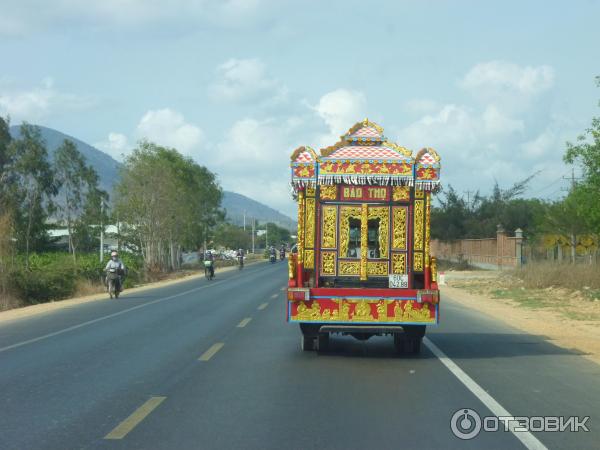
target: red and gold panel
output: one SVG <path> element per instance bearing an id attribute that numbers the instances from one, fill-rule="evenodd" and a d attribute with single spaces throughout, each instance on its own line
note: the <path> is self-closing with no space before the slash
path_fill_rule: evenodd
<path id="1" fill-rule="evenodd" d="M 396 162 L 392 163 L 382 162 L 373 162 L 342 160 L 337 161 L 325 161 L 320 164 L 320 174 L 325 175 L 350 175 L 354 174 L 361 175 L 412 175 L 412 167 L 410 163 L 404 162 Z"/>
<path id="2" fill-rule="evenodd" d="M 408 186 L 393 186 L 393 192 L 392 197 L 393 201 L 409 201 L 410 199 L 410 187 Z"/>
<path id="3" fill-rule="evenodd" d="M 392 253 L 392 274 L 407 274 L 406 265 L 406 253 Z"/>
<path id="4" fill-rule="evenodd" d="M 289 302 L 289 320 L 297 322 L 310 322 L 375 323 L 437 323 L 437 306 L 429 302 L 419 303 L 413 300 L 361 299 L 336 298 L 336 299 L 317 299 L 306 301 L 295 301 Z"/>
<path id="5" fill-rule="evenodd" d="M 327 249 L 337 248 L 337 206 L 333 205 L 324 205 L 322 208 L 321 242 L 321 247 Z"/>
<path id="6" fill-rule="evenodd" d="M 315 166 L 312 164 L 308 165 L 297 165 L 293 167 L 293 176 L 296 178 L 314 178 L 315 174 Z"/>
<path id="7" fill-rule="evenodd" d="M 407 250 L 407 226 L 408 208 L 403 206 L 396 206 L 392 208 L 392 216 L 393 221 L 392 230 L 392 248 L 395 250 Z"/>
<path id="8" fill-rule="evenodd" d="M 435 168 L 427 167 L 418 167 L 416 173 L 418 181 L 419 180 L 437 180 L 439 179 L 439 175 L 436 169 Z"/>

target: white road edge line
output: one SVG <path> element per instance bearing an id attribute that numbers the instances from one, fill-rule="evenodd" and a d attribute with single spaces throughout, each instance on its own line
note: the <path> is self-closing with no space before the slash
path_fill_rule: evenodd
<path id="1" fill-rule="evenodd" d="M 59 335 L 112 318 L 119 316 L 138 309 L 168 300 L 189 294 L 190 293 L 217 285 L 225 282 L 225 280 L 213 282 L 211 284 L 205 285 L 173 295 L 167 297 L 161 298 L 145 303 L 111 314 L 91 320 L 54 332 L 14 344 L 6 347 L 0 348 L 0 353 L 9 350 L 33 343 Z"/>
<path id="2" fill-rule="evenodd" d="M 461 383 L 483 403 L 492 413 L 498 417 L 514 417 L 466 373 L 427 337 L 423 337 L 423 343 Z M 548 450 L 530 431 L 516 432 L 511 429 L 511 433 L 529 450 Z"/>

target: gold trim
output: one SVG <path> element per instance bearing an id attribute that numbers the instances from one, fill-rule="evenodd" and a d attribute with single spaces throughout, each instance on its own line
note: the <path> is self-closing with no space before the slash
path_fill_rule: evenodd
<path id="1" fill-rule="evenodd" d="M 407 250 L 407 207 L 392 207 L 393 223 L 393 229 L 392 248 L 399 250 Z"/>
<path id="2" fill-rule="evenodd" d="M 309 197 L 315 197 L 316 191 L 315 187 L 311 186 L 307 186 L 306 189 L 306 196 Z"/>
<path id="3" fill-rule="evenodd" d="M 393 142 L 389 141 L 385 141 L 382 145 L 386 147 L 390 148 L 412 159 L 412 151 Z"/>
<path id="4" fill-rule="evenodd" d="M 337 206 L 331 205 L 327 206 L 322 206 L 322 237 L 321 248 L 336 248 L 337 241 L 336 237 L 337 219 Z"/>
<path id="5" fill-rule="evenodd" d="M 316 153 L 311 147 L 307 146 L 301 146 L 296 149 L 295 149 L 290 158 L 292 162 L 295 162 L 299 155 L 305 151 L 308 151 L 316 162 L 318 159 L 318 157 Z"/>
<path id="6" fill-rule="evenodd" d="M 304 243 L 304 192 L 299 190 L 298 195 L 298 235 L 297 239 L 298 257 L 298 263 L 303 264 Z"/>
<path id="7" fill-rule="evenodd" d="M 306 204 L 306 221 L 305 228 L 306 226 L 305 235 L 305 247 L 308 249 L 314 248 L 315 240 L 315 198 L 306 198 L 305 202 Z"/>
<path id="8" fill-rule="evenodd" d="M 437 261 L 436 257 L 431 256 L 431 281 L 433 282 L 437 282 Z"/>
<path id="9" fill-rule="evenodd" d="M 415 199 L 423 199 L 424 197 L 424 191 L 419 189 L 415 188 Z"/>
<path id="10" fill-rule="evenodd" d="M 361 213 L 361 248 L 360 271 L 360 280 L 364 281 L 368 279 L 367 269 L 368 249 L 368 223 L 369 211 L 368 204 L 363 203 Z"/>
<path id="11" fill-rule="evenodd" d="M 339 253 L 339 258 L 346 258 L 348 253 L 349 237 L 349 219 L 361 219 L 361 210 L 359 207 L 349 206 L 340 206 L 340 220 L 339 218 L 340 227 L 339 236 L 340 234 Z"/>
<path id="12" fill-rule="evenodd" d="M 368 210 L 368 219 L 380 219 L 379 228 L 379 236 L 380 258 L 388 258 L 388 253 L 389 241 L 388 237 L 389 231 L 389 214 L 390 212 L 388 207 L 370 207 Z M 368 251 L 368 240 L 367 242 L 367 253 Z M 368 229 L 368 222 L 367 227 Z"/>
<path id="13" fill-rule="evenodd" d="M 424 244 L 423 228 L 424 222 L 424 200 L 415 200 L 414 205 L 414 250 L 423 250 Z"/>
<path id="14" fill-rule="evenodd" d="M 426 202 L 425 219 L 425 256 L 424 254 L 425 262 L 425 268 L 429 267 L 430 263 L 430 215 L 431 211 L 430 204 L 431 196 L 430 192 L 426 192 L 425 198 Z"/>
<path id="15" fill-rule="evenodd" d="M 321 275 L 329 275 L 336 276 L 336 251 L 323 251 L 321 254 Z"/>

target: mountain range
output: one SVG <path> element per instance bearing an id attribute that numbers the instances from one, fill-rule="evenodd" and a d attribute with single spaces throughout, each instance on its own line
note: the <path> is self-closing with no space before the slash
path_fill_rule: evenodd
<path id="1" fill-rule="evenodd" d="M 94 147 L 78 139 L 51 128 L 38 126 L 47 147 L 50 160 L 52 160 L 55 152 L 65 139 L 72 141 L 84 156 L 89 164 L 94 167 L 100 178 L 100 187 L 110 193 L 118 180 L 121 164 L 109 155 Z M 296 227 L 296 222 L 287 216 L 268 206 L 241 194 L 225 190 L 221 207 L 226 211 L 228 221 L 237 225 L 243 225 L 245 215 L 246 224 L 250 226 L 253 218 L 260 223 L 271 222 L 293 231 Z M 10 132 L 13 139 L 18 139 L 20 135 L 20 126 L 10 126 Z"/>

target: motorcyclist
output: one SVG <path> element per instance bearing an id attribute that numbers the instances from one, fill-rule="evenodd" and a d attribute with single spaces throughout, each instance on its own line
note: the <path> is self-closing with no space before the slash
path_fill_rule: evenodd
<path id="1" fill-rule="evenodd" d="M 242 248 L 239 248 L 236 254 L 237 260 L 238 258 L 238 263 L 241 269 L 244 265 L 244 252 Z"/>
<path id="2" fill-rule="evenodd" d="M 276 261 L 276 250 L 274 246 L 270 246 L 269 252 L 271 261 L 274 262 Z"/>
<path id="3" fill-rule="evenodd" d="M 215 268 L 214 270 L 215 263 L 214 256 L 212 252 L 211 251 L 207 251 L 207 252 L 204 259 L 205 259 L 205 267 L 209 269 L 211 278 L 214 278 L 215 274 Z M 206 262 L 210 262 L 210 264 L 206 266 Z"/>
<path id="4" fill-rule="evenodd" d="M 282 244 L 279 251 L 280 255 L 280 259 L 283 260 L 285 259 L 286 249 L 286 248 L 285 244 Z"/>
<path id="5" fill-rule="evenodd" d="M 117 274 L 115 290 L 116 288 L 117 292 L 122 292 L 122 280 L 126 272 L 126 268 L 123 262 L 119 258 L 117 251 L 111 251 L 111 259 L 106 263 L 105 271 L 107 275 L 106 282 L 108 287 L 108 280 L 109 274 L 113 273 Z"/>

